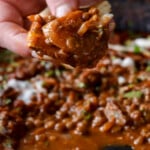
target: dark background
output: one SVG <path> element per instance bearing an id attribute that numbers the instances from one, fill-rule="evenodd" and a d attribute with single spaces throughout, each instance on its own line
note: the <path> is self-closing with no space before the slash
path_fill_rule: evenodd
<path id="1" fill-rule="evenodd" d="M 116 29 L 119 30 L 129 30 L 133 31 L 146 32 L 150 33 L 150 0 L 109 0 L 112 6 L 112 11 L 113 11 L 116 24 Z"/>

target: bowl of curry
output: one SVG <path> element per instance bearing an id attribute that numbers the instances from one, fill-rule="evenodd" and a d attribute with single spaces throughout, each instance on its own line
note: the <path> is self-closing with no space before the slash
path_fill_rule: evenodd
<path id="1" fill-rule="evenodd" d="M 131 39 L 127 37 L 123 44 L 121 34 L 115 34 L 109 44 L 109 52 L 100 60 L 95 68 L 89 69 L 82 69 L 76 68 L 72 69 L 68 69 L 60 65 L 56 65 L 52 62 L 48 61 L 43 61 L 31 58 L 22 58 L 18 56 L 10 55 L 7 60 L 8 54 L 4 55 L 5 52 L 1 54 L 2 57 L 0 65 L 0 150 L 86 150 L 129 150 L 150 150 L 150 48 L 148 44 L 150 41 L 148 37 Z"/>

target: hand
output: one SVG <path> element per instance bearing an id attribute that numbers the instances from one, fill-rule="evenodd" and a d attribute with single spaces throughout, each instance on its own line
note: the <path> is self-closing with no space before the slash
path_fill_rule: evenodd
<path id="1" fill-rule="evenodd" d="M 20 55 L 25 56 L 30 56 L 30 50 L 27 46 L 26 38 L 27 34 L 27 29 L 28 23 L 27 19 L 26 19 L 28 15 L 34 14 L 39 12 L 46 7 L 46 5 L 45 0 L 0 0 L 0 47 L 6 48 Z M 81 6 L 90 5 L 95 3 L 99 1 L 100 0 L 46 0 L 47 4 L 49 7 L 53 15 L 55 15 L 59 17 L 64 15 L 69 12 Z"/>
<path id="2" fill-rule="evenodd" d="M 101 1 L 103 0 L 46 0 L 49 7 L 53 15 L 58 16 L 56 17 L 61 17 L 65 15 L 67 13 L 80 7 L 83 7 L 92 5 Z"/>
<path id="3" fill-rule="evenodd" d="M 27 45 L 26 39 L 27 33 L 26 27 L 28 22 L 27 21 L 27 16 L 32 14 L 37 13 L 42 10 L 45 6 L 45 1 L 43 0 L 0 0 L 0 47 L 6 48 L 10 50 L 23 56 L 28 56 L 30 55 L 30 51 Z"/>

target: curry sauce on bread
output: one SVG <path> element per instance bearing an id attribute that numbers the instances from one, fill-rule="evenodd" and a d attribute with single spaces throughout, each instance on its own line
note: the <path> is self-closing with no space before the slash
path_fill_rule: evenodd
<path id="1" fill-rule="evenodd" d="M 112 16 L 114 15 L 110 14 L 111 9 L 110 5 L 107 1 L 103 1 L 96 7 L 94 6 L 90 8 L 82 9 L 73 11 L 69 13 L 63 17 L 57 18 L 53 16 L 46 10 L 46 13 L 44 12 L 34 15 L 28 17 L 32 22 L 30 30 L 28 34 L 28 45 L 32 50 L 32 55 L 41 59 L 51 60 L 57 64 L 67 64 L 74 67 L 78 67 L 85 68 L 94 67 L 101 58 L 105 55 L 108 48 L 108 41 L 110 33 L 109 29 L 111 24 Z"/>

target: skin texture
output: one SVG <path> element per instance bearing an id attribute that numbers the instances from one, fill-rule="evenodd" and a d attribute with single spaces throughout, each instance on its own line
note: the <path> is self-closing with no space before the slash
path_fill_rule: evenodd
<path id="1" fill-rule="evenodd" d="M 99 0 L 49 0 L 0 0 L 0 47 L 6 48 L 20 55 L 25 56 L 30 56 L 30 51 L 26 43 L 26 39 L 29 23 L 26 19 L 28 15 L 34 14 L 40 12 L 47 4 L 50 9 L 53 15 L 55 15 L 59 17 L 64 15 L 69 12 L 83 6 L 91 5 L 98 2 Z"/>

